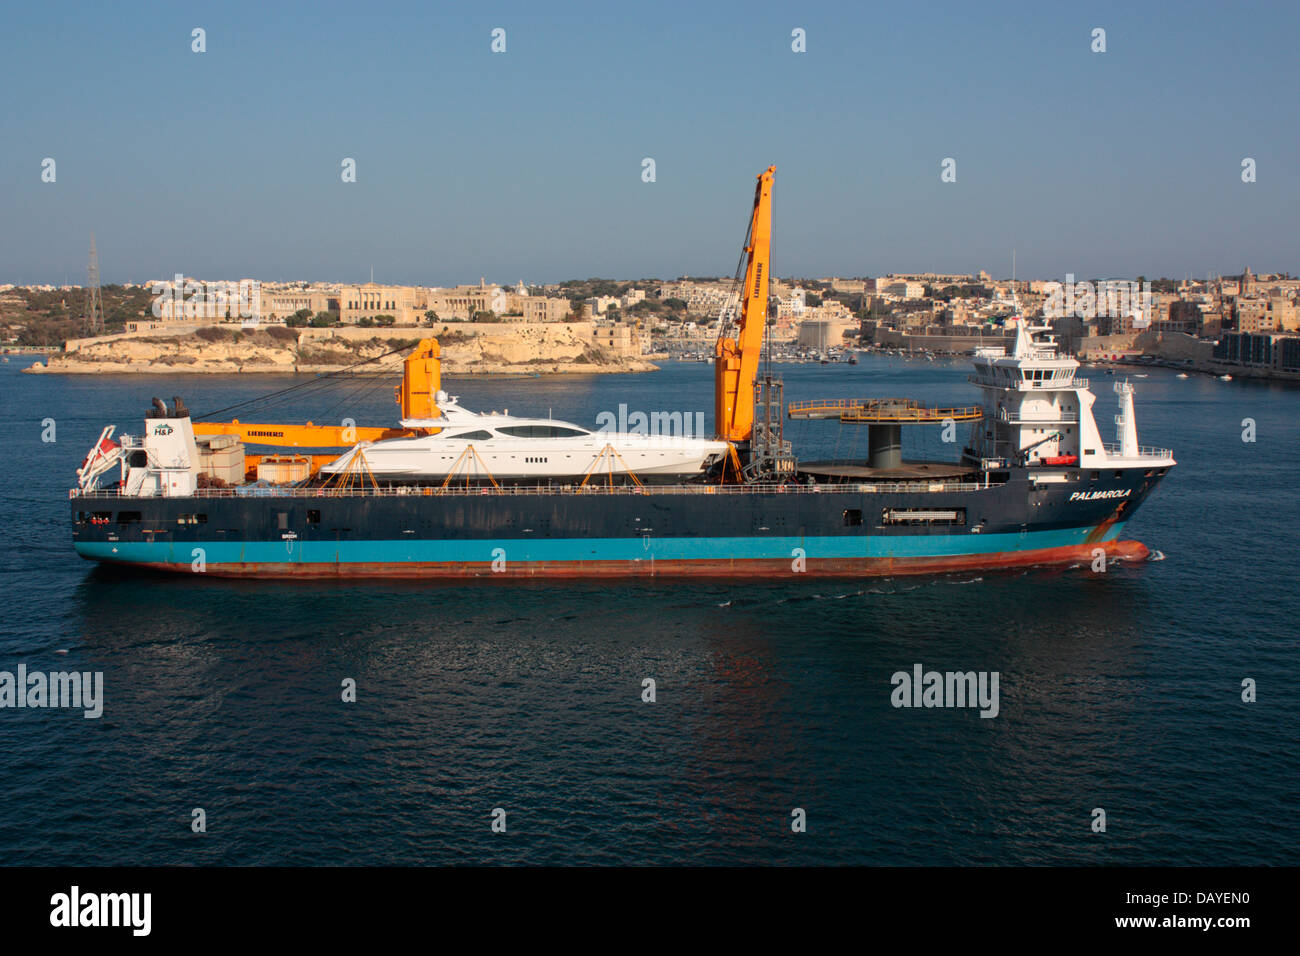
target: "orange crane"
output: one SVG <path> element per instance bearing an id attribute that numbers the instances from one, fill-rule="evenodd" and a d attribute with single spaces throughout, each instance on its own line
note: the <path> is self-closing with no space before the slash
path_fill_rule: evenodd
<path id="1" fill-rule="evenodd" d="M 435 433 L 441 429 L 430 427 L 329 426 L 310 423 L 300 425 L 241 422 L 236 418 L 229 422 L 193 422 L 194 435 L 233 435 L 246 444 L 299 448 L 349 448 L 361 442 Z M 436 395 L 440 388 L 440 346 L 435 338 L 420 341 L 404 361 L 402 383 L 394 390 L 401 420 L 433 419 L 441 414 L 436 405 Z M 312 474 L 322 465 L 337 458 L 339 454 L 312 455 Z M 245 459 L 246 468 L 253 474 L 264 455 L 248 455 Z"/>
<path id="2" fill-rule="evenodd" d="M 771 232 L 771 192 L 776 166 L 772 166 L 758 175 L 751 220 L 744 247 L 747 262 L 736 321 L 721 321 L 715 349 L 715 420 L 719 439 L 731 442 L 747 442 L 753 437 L 755 402 L 754 387 L 759 365 L 767 320 Z"/>

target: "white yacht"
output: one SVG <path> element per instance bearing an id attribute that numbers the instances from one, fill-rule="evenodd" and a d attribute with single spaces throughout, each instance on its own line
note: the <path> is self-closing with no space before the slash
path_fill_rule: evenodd
<path id="1" fill-rule="evenodd" d="M 439 391 L 435 402 L 442 415 L 432 419 L 402 419 L 402 427 L 433 432 L 429 434 L 361 443 L 320 469 L 323 478 L 352 472 L 364 477 L 367 471 L 378 481 L 428 482 L 448 479 L 538 483 L 582 478 L 590 473 L 593 481 L 630 475 L 647 482 L 680 482 L 702 474 L 726 455 L 727 442 L 688 435 L 659 435 L 590 430 L 566 421 L 512 416 L 505 412 L 477 413 L 460 407 L 456 398 Z"/>

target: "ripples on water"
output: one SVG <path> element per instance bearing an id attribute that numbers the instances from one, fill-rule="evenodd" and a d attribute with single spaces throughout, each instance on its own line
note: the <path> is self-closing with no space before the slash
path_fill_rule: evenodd
<path id="1" fill-rule="evenodd" d="M 14 364 L 0 370 L 7 531 L 0 547 L 0 579 L 8 585 L 0 642 L 0 668 L 103 670 L 106 704 L 99 721 L 64 711 L 0 710 L 0 854 L 7 863 L 883 863 L 1293 863 L 1298 834 L 1289 800 L 1296 788 L 1295 543 L 1300 391 L 1153 372 L 1137 386 L 1142 442 L 1173 446 L 1181 463 L 1128 528 L 1167 560 L 1113 568 L 1102 577 L 1077 569 L 848 582 L 786 581 L 770 584 L 420 584 L 241 582 L 114 573 L 79 560 L 70 549 L 65 487 L 104 422 L 135 431 L 150 396 L 181 394 L 199 412 L 285 385 L 286 378 L 48 378 L 18 375 Z M 509 407 L 593 424 L 598 411 L 708 409 L 712 368 L 681 364 L 650 376 L 447 382 L 470 408 Z M 858 366 L 785 368 L 789 399 L 907 394 L 937 402 L 969 399 L 964 363 L 917 366 L 871 359 Z M 928 669 L 1000 671 L 1000 715 L 890 707 L 891 674 L 920 662 Z M 798 422 L 789 433 L 806 457 L 860 452 L 832 424 Z M 394 418 L 386 383 L 344 414 L 375 424 Z M 791 808 L 808 810 L 808 834 L 790 833 Z M 207 810 L 208 834 L 190 834 L 191 808 Z M 1259 703 L 1240 703 L 1242 678 L 1258 680 Z M 509 833 L 492 835 L 489 812 L 505 807 Z M 59 442 L 41 444 L 41 418 L 56 418 Z M 1240 419 L 1256 418 L 1259 442 L 1240 442 Z M 1090 833 L 1090 811 L 1107 809 L 1108 833 Z M 273 416 L 302 421 L 317 412 L 307 403 Z M 340 702 L 340 681 L 357 680 L 358 703 Z M 643 677 L 657 681 L 657 703 L 640 702 Z M 911 454 L 951 452 L 913 436 Z M 1098 421 L 1108 421 L 1114 397 L 1099 390 Z"/>

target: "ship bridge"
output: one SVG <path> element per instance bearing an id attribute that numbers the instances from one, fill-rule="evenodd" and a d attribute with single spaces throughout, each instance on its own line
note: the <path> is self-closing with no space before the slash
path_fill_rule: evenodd
<path id="1" fill-rule="evenodd" d="M 1060 355 L 1045 327 L 1031 327 L 1022 319 L 1016 321 L 1016 340 L 1009 356 L 977 356 L 969 381 L 982 389 L 981 420 L 975 424 L 963 459 L 986 468 L 1012 464 L 1043 468 L 1076 467 L 1084 468 L 1162 466 L 1174 464 L 1168 449 L 1140 447 L 1137 442 L 1131 386 L 1117 387 L 1121 410 L 1114 420 L 1118 430 L 1116 443 L 1104 443 L 1093 413 L 1095 399 L 1087 379 L 1075 377 L 1079 364 L 1073 357 Z"/>

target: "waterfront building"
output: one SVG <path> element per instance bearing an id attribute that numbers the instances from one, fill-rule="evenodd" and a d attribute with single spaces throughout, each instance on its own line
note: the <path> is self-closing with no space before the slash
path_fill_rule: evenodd
<path id="1" fill-rule="evenodd" d="M 1213 351 L 1213 359 L 1220 364 L 1293 373 L 1300 373 L 1300 336 L 1241 332 L 1222 333 Z"/>

